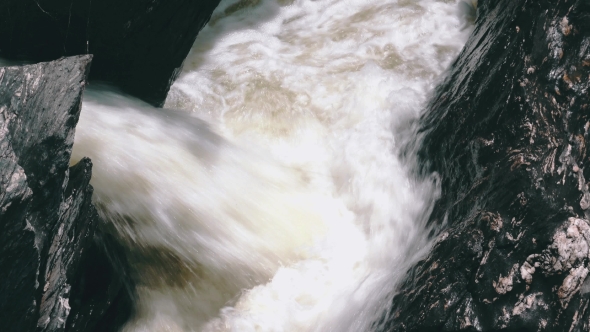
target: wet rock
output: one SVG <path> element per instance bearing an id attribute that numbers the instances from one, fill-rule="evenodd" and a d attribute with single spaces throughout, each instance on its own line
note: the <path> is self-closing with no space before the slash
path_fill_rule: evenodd
<path id="1" fill-rule="evenodd" d="M 71 302 L 72 308 L 66 324 L 66 332 L 86 332 L 90 331 L 103 332 L 116 332 L 127 322 L 134 312 L 135 285 L 129 271 L 130 266 L 126 258 L 125 251 L 117 238 L 100 228 L 96 233 L 93 243 L 90 247 L 80 269 L 81 275 L 72 286 L 73 291 L 76 292 L 76 296 Z"/>
<path id="2" fill-rule="evenodd" d="M 0 325 L 3 331 L 63 331 L 73 305 L 72 301 L 80 296 L 74 288 L 83 273 L 84 261 L 89 257 L 87 253 L 99 222 L 99 218 L 91 200 L 93 190 L 89 183 L 92 165 L 90 159 L 84 158 L 77 165 L 69 167 L 75 127 L 80 113 L 82 96 L 92 56 L 79 56 L 30 66 L 0 68 L 0 244 Z"/>
<path id="3" fill-rule="evenodd" d="M 157 106 L 161 105 L 165 99 L 171 83 L 176 77 L 199 31 L 206 23 L 220 0 L 131 0 L 127 1 L 113 0 L 9 0 L 0 2 L 0 11 L 3 15 L 0 21 L 0 57 L 33 61 L 48 61 L 64 56 L 93 53 L 94 57 L 90 79 L 113 83 L 125 91 Z"/>
<path id="4" fill-rule="evenodd" d="M 375 328 L 383 331 L 590 331 L 590 265 L 590 153 L 587 143 L 590 127 L 590 2 L 583 0 L 558 1 L 498 0 L 481 0 L 476 28 L 444 83 L 440 86 L 422 121 L 424 139 L 420 155 L 426 172 L 436 171 L 441 175 L 443 195 L 437 203 L 430 221 L 439 228 L 437 241 L 428 256 L 411 269 L 394 300 L 392 311 Z"/>
<path id="5" fill-rule="evenodd" d="M 72 225 L 68 224 L 71 216 L 80 205 L 79 199 L 67 191 L 69 154 L 73 141 L 73 128 L 78 118 L 82 93 L 90 62 L 90 56 L 66 59 L 52 63 L 21 67 L 0 68 L 0 176 L 2 180 L 0 194 L 0 244 L 0 280 L 0 324 L 8 330 L 28 331 L 37 325 L 41 307 L 49 317 L 49 323 L 45 318 L 40 322 L 42 326 L 53 323 L 51 319 L 64 314 L 68 309 L 67 297 L 69 291 L 60 276 L 69 258 L 59 253 L 54 259 L 47 260 L 49 251 L 56 252 L 56 244 L 62 240 Z M 83 243 L 87 235 L 82 224 L 82 233 L 75 234 Z M 57 299 L 61 303 L 48 303 L 49 296 L 52 301 Z M 87 190 L 82 186 L 77 192 Z"/>
<path id="6" fill-rule="evenodd" d="M 52 230 L 47 230 L 48 238 L 51 242 L 47 253 L 41 253 L 42 265 L 46 264 L 45 273 L 39 284 L 43 286 L 39 310 L 40 314 L 37 324 L 37 331 L 57 331 L 64 330 L 66 320 L 72 307 L 70 300 L 78 295 L 72 291 L 72 284 L 78 279 L 81 272 L 80 264 L 86 257 L 86 251 L 91 243 L 92 236 L 98 224 L 98 215 L 91 202 L 93 189 L 89 184 L 91 174 L 92 164 L 89 159 L 85 158 L 69 169 L 69 177 L 60 207 L 60 217 Z"/>

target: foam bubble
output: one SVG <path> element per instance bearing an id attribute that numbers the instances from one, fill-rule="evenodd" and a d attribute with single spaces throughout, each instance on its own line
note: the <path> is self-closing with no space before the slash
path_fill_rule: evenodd
<path id="1" fill-rule="evenodd" d="M 85 100 L 74 149 L 75 159 L 87 154 L 95 162 L 93 183 L 99 208 L 128 245 L 140 283 L 137 315 L 124 331 L 367 331 L 389 307 L 396 284 L 409 266 L 430 247 L 425 222 L 439 190 L 433 178 L 419 179 L 412 175 L 415 168 L 412 148 L 401 151 L 417 138 L 414 125 L 435 83 L 462 47 L 468 34 L 457 16 L 457 2 L 445 0 L 316 0 L 224 0 L 201 32 L 166 103 L 167 110 L 157 110 L 110 92 L 91 92 Z"/>

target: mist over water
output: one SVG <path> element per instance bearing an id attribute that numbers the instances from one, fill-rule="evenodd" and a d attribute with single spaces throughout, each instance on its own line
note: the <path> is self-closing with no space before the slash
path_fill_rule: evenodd
<path id="1" fill-rule="evenodd" d="M 138 285 L 137 314 L 123 331 L 371 331 L 390 305 L 396 285 L 407 269 L 430 248 L 426 220 L 439 191 L 434 176 L 416 178 L 413 154 L 416 141 L 416 122 L 435 84 L 458 53 L 470 33 L 458 12 L 458 1 L 366 0 L 224 0 L 198 37 L 178 80 L 173 86 L 163 111 L 104 88 L 92 88 L 86 93 L 73 151 L 73 162 L 88 155 L 94 163 L 92 182 L 99 211 L 126 245 Z"/>

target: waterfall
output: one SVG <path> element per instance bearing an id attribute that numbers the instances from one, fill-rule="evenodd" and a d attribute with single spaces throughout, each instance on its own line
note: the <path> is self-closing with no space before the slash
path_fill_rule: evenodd
<path id="1" fill-rule="evenodd" d="M 137 284 L 137 312 L 123 331 L 369 331 L 389 307 L 397 284 L 409 267 L 429 249 L 428 229 L 425 222 L 439 191 L 435 175 L 417 178 L 413 147 L 416 140 L 416 123 L 432 89 L 463 46 L 470 32 L 458 14 L 459 0 L 223 0 L 198 37 L 180 75 L 172 87 L 164 109 L 157 109 L 105 87 L 93 86 L 87 91 L 76 133 L 72 162 L 88 155 L 94 163 L 92 184 L 100 213 L 127 248 Z"/>

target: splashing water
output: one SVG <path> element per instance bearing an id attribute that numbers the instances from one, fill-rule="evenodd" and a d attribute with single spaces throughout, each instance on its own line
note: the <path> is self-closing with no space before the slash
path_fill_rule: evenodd
<path id="1" fill-rule="evenodd" d="M 86 94 L 73 153 L 73 162 L 84 156 L 92 157 L 95 199 L 101 213 L 126 244 L 138 284 L 137 314 L 123 331 L 369 331 L 389 307 L 397 284 L 406 271 L 430 247 L 425 223 L 438 191 L 434 177 L 416 180 L 412 144 L 417 138 L 414 127 L 433 85 L 460 50 L 468 35 L 457 14 L 458 1 L 414 0 L 235 0 L 223 1 L 197 39 L 181 75 L 172 88 L 163 111 L 108 90 L 94 89 Z"/>

